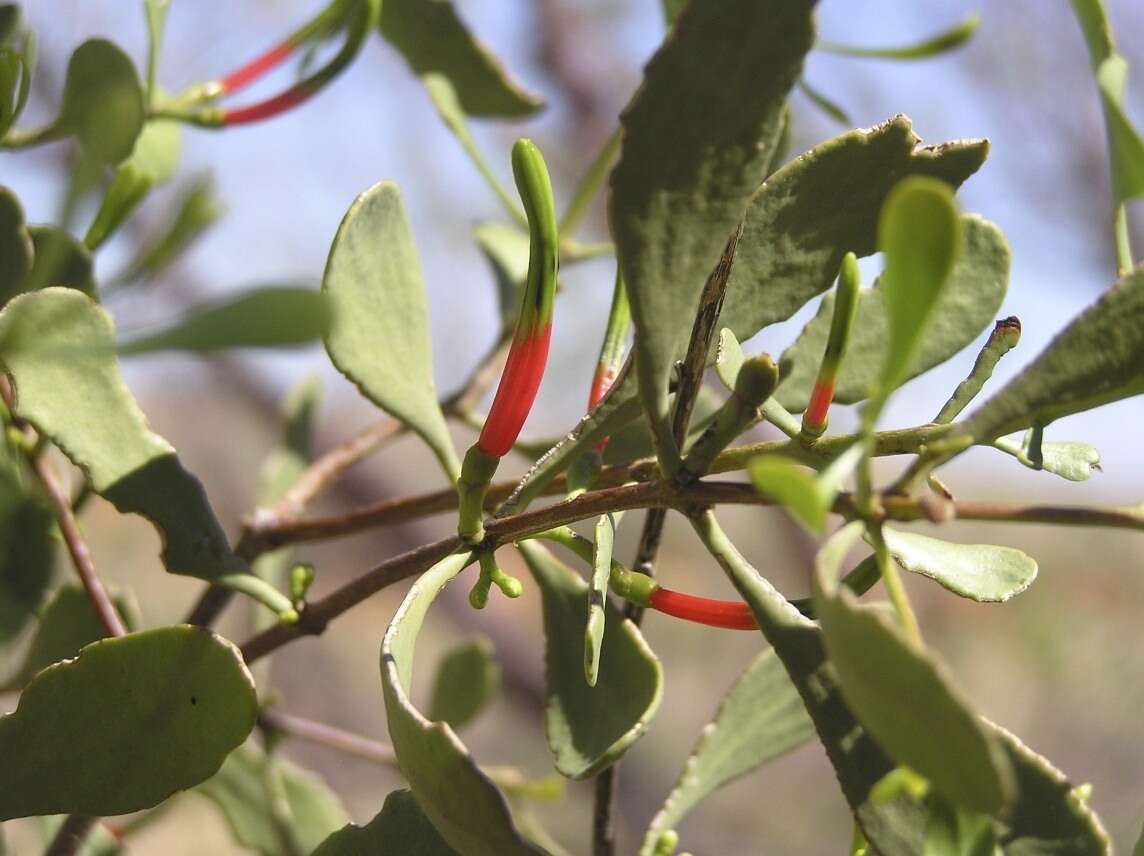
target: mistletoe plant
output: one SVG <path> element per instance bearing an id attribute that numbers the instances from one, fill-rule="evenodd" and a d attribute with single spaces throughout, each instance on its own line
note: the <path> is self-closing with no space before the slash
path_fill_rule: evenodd
<path id="1" fill-rule="evenodd" d="M 444 0 L 334 0 L 311 21 L 244 68 L 170 96 L 157 82 L 167 0 L 144 0 L 150 43 L 143 72 L 111 41 L 88 40 L 71 56 L 57 117 L 38 129 L 20 124 L 36 62 L 35 40 L 12 5 L 0 7 L 0 147 L 15 149 L 71 139 L 77 154 L 62 225 L 28 225 L 16 195 L 0 187 L 0 389 L 6 433 L 0 451 L 0 645 L 29 636 L 19 668 L 4 680 L 19 702 L 0 722 L 0 820 L 39 816 L 48 853 L 117 852 L 179 792 L 192 788 L 219 804 L 240 844 L 263 854 L 520 854 L 569 852 L 534 822 L 529 801 L 559 797 L 559 783 L 477 763 L 457 735 L 495 691 L 499 670 L 486 644 L 465 645 L 443 660 L 428 709 L 411 699 L 418 632 L 441 589 L 467 573 L 473 607 L 484 608 L 494 587 L 514 599 L 526 585 L 498 567 L 497 550 L 517 550 L 541 595 L 547 644 L 544 731 L 559 775 L 597 781 L 593 853 L 616 851 L 612 805 L 619 759 L 645 732 L 660 706 L 664 668 L 639 631 L 643 611 L 758 634 L 760 652 L 723 701 L 641 840 L 642 856 L 674 854 L 681 820 L 721 785 L 814 739 L 822 743 L 855 820 L 851 854 L 1103 854 L 1111 845 L 1084 791 L 1008 731 L 976 714 L 924 637 L 901 579 L 905 569 L 975 601 L 1007 601 L 1033 583 L 1037 562 L 1013 547 L 961 544 L 910 532 L 911 521 L 1005 521 L 1144 530 L 1144 507 L 1009 505 L 956 498 L 939 478 L 940 467 L 974 446 L 992 447 L 1021 465 L 1079 482 L 1100 460 L 1090 445 L 1046 439 L 1056 419 L 1144 392 L 1144 275 L 1129 247 L 1125 203 L 1144 194 L 1144 145 L 1122 107 L 1126 73 L 1099 0 L 1072 0 L 1089 48 L 1108 129 L 1118 279 L 1012 381 L 975 404 L 997 361 L 1019 341 L 1019 321 L 997 318 L 1011 265 L 1006 238 L 992 222 L 958 210 L 954 193 L 986 160 L 986 140 L 923 145 L 906 116 L 843 134 L 789 159 L 790 93 L 798 86 L 836 115 L 838 109 L 800 79 L 808 51 L 914 58 L 956 46 L 973 32 L 975 19 L 917 46 L 874 51 L 815 41 L 813 0 L 665 1 L 669 31 L 612 136 L 559 218 L 545 161 L 532 141 L 519 140 L 510 155 L 520 203 L 499 183 L 468 130 L 467 118 L 529 116 L 542 105 L 505 73 Z M 512 221 L 476 229 L 502 290 L 503 331 L 462 389 L 442 399 L 434 386 L 425 286 L 399 188 L 383 180 L 355 199 L 333 239 L 320 292 L 281 288 L 250 291 L 141 336 L 118 337 L 106 305 L 162 271 L 218 214 L 208 186 L 190 184 L 168 225 L 115 276 L 97 283 L 91 258 L 177 170 L 183 125 L 222 130 L 294 109 L 335 80 L 375 30 L 405 58 Z M 332 364 L 389 418 L 313 459 L 308 448 L 318 389 L 307 381 L 287 398 L 282 446 L 264 468 L 259 507 L 230 544 L 200 484 L 169 443 L 151 430 L 120 375 L 120 361 L 157 351 L 288 345 L 322 338 Z M 267 685 L 266 658 L 289 642 L 314 633 L 384 587 L 416 578 L 380 640 L 381 688 L 391 747 L 286 713 Z M 615 252 L 614 294 L 585 417 L 549 449 L 518 440 L 546 367 L 561 265 Z M 165 569 L 209 584 L 185 624 L 141 629 L 131 594 L 105 588 L 84 538 L 83 510 L 93 494 L 155 526 Z M 307 597 L 315 569 L 289 561 L 288 546 L 456 510 L 456 533 L 389 558 L 317 600 Z M 441 465 L 447 487 L 323 518 L 305 510 L 356 462 L 407 430 L 422 438 Z M 778 591 L 721 529 L 721 507 L 780 505 L 823 541 L 810 573 L 812 595 L 798 601 Z M 409 788 L 378 797 L 378 816 L 355 827 L 326 785 L 274 751 L 283 736 L 315 740 L 398 767 Z M 660 587 L 653 573 L 668 512 L 686 522 L 740 599 L 714 600 Z M 887 431 L 880 417 L 902 383 L 956 356 L 991 329 L 975 362 L 932 422 Z M 740 345 L 822 295 L 818 312 L 777 360 Z M 255 634 L 239 647 L 208 629 L 236 592 L 258 603 Z M 235 107 L 219 104 L 297 54 L 301 79 L 264 102 Z M 574 234 L 606 176 L 611 243 L 583 244 Z M 612 547 L 634 509 L 646 510 L 635 560 L 625 564 Z M 832 403 L 861 404 L 859 431 L 830 433 Z M 79 581 L 49 590 L 56 545 L 63 544 Z M 494 481 L 499 459 L 519 452 L 533 463 L 520 481 Z M 893 454 L 910 460 L 893 481 L 876 480 L 871 460 Z M 448 421 L 480 429 L 462 463 Z M 857 259 L 881 251 L 883 273 L 863 288 Z M 745 444 L 738 438 L 765 421 L 786 438 Z M 95 213 L 82 237 L 70 230 L 89 200 Z M 475 410 L 503 363 L 488 415 Z M 890 604 L 863 596 L 881 580 Z M 325 40 L 341 46 L 314 70 Z M 750 841 L 741 852 L 772 852 L 772 843 Z M 569 528 L 590 521 L 593 538 Z"/>

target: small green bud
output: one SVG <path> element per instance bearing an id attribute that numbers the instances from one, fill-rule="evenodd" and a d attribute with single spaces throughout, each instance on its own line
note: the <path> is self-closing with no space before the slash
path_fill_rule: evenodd
<path id="1" fill-rule="evenodd" d="M 315 571 L 313 565 L 309 563 L 297 563 L 291 568 L 288 581 L 289 595 L 292 602 L 299 603 L 304 601 L 307 592 L 315 578 Z"/>
<path id="2" fill-rule="evenodd" d="M 736 377 L 734 393 L 744 404 L 751 408 L 756 408 L 762 405 L 773 393 L 778 384 L 780 375 L 778 367 L 769 354 L 761 354 L 745 360 Z"/>

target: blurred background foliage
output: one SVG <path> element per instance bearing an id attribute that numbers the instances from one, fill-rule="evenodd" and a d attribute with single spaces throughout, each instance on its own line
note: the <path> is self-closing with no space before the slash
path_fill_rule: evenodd
<path id="1" fill-rule="evenodd" d="M 1103 127 L 1083 41 L 1065 0 L 918 1 L 822 2 L 818 28 L 822 39 L 872 45 L 908 43 L 979 11 L 983 24 L 966 47 L 926 62 L 861 61 L 815 52 L 809 57 L 805 79 L 845 108 L 859 128 L 905 112 L 926 141 L 982 136 L 992 140 L 991 159 L 959 194 L 960 205 L 1000 224 L 1013 246 L 1013 277 L 1003 313 L 1021 316 L 1024 340 L 997 373 L 1007 379 L 1114 278 Z M 375 38 L 345 75 L 305 106 L 271 121 L 223 132 L 186 130 L 181 180 L 209 174 L 225 214 L 176 265 L 107 301 L 124 333 L 170 317 L 184 306 L 252 285 L 318 282 L 339 219 L 357 192 L 385 177 L 402 188 L 429 285 L 438 388 L 452 391 L 489 346 L 497 330 L 496 286 L 470 235 L 475 223 L 501 217 L 496 200 L 468 163 L 399 55 Z M 908 581 L 929 642 L 947 657 L 978 710 L 1017 733 L 1077 781 L 1093 783 L 1092 803 L 1122 851 L 1132 847 L 1144 816 L 1144 644 L 1144 551 L 1132 532 L 958 523 L 951 537 L 1011 544 L 1039 560 L 1040 578 L 1009 605 L 972 604 L 916 577 Z M 528 122 L 474 123 L 474 135 L 503 179 L 513 138 L 527 134 L 545 151 L 561 201 L 602 145 L 663 33 L 656 0 L 466 0 L 457 5 L 471 26 L 549 107 Z M 277 439 L 277 400 L 304 375 L 318 372 L 325 383 L 317 446 L 325 449 L 378 418 L 376 412 L 334 371 L 318 346 L 282 355 L 156 356 L 126 364 L 127 378 L 155 429 L 175 444 L 233 533 L 255 503 L 258 469 Z M 665 712 L 625 760 L 620 787 L 621 852 L 630 852 L 727 688 L 758 649 L 758 636 L 710 630 L 650 614 L 644 630 L 666 667 Z M 729 786 L 682 824 L 683 839 L 699 854 L 753 853 L 812 854 L 843 850 L 851 821 L 821 749 L 814 743 Z M 429 665 L 456 642 L 477 632 L 489 636 L 504 666 L 505 692 L 464 736 L 481 763 L 514 763 L 540 777 L 550 768 L 538 717 L 543 667 L 538 594 L 529 585 L 521 602 L 494 598 L 485 613 L 472 612 L 461 587 L 447 589 L 426 625 L 418 656 Z M 388 589 L 335 622 L 323 637 L 295 643 L 274 658 L 273 679 L 286 709 L 384 740 L 385 720 L 377 671 L 380 634 L 402 595 L 403 586 Z M 1092 503 L 1139 503 L 1144 400 L 1138 397 L 1057 423 L 1052 438 L 1086 440 L 1102 450 L 1104 472 L 1079 485 L 1010 465 L 995 471 L 996 452 L 980 448 L 960 458 L 943 477 L 959 496 Z M 173 2 L 159 81 L 171 91 L 245 62 L 314 13 L 307 0 Z M 552 360 L 527 432 L 545 437 L 566 430 L 582 411 L 611 292 L 613 262 L 601 259 L 569 269 L 557 308 Z M 62 6 L 37 0 L 24 6 L 42 53 L 26 124 L 52 116 L 68 54 L 88 36 L 112 37 L 141 64 L 147 37 L 137 4 L 98 0 Z M 181 620 L 200 583 L 157 572 L 155 535 L 148 525 L 95 500 L 84 522 L 106 581 L 135 589 L 146 627 Z M 741 547 L 783 591 L 804 594 L 813 544 L 776 509 L 731 509 L 725 523 Z M 407 436 L 356 469 L 316 510 L 330 510 L 445 486 L 428 450 Z M 448 516 L 297 550 L 318 569 L 317 596 L 390 555 L 450 532 Z M 53 220 L 61 210 L 71 165 L 67 144 L 0 154 L 0 181 L 18 192 L 31 222 Z M 387 767 L 290 741 L 286 753 L 327 778 L 359 823 L 372 817 L 400 778 Z M 176 810 L 133 837 L 133 853 L 238 853 L 213 805 L 187 794 Z M 669 527 L 661 572 L 666 586 L 728 597 L 729 586 L 685 527 Z M 971 363 L 974 345 L 958 359 L 906 387 L 888 412 L 887 425 L 926 421 Z M 165 220 L 181 188 L 162 187 L 100 255 L 98 276 L 112 277 Z M 1108 0 L 1120 50 L 1131 64 L 1128 114 L 1144 116 L 1144 15 L 1137 0 Z M 591 810 L 591 784 L 569 783 L 565 802 L 539 807 L 552 832 L 576 852 L 586 852 Z M 795 95 L 792 154 L 847 129 Z M 777 354 L 814 311 L 814 304 L 748 347 Z M 239 604 L 219 626 L 230 639 L 248 636 L 250 612 Z M 32 839 L 31 822 L 16 822 L 9 844 L 19 854 Z M 602 201 L 597 202 L 584 237 L 605 238 Z M 637 524 L 621 529 L 618 556 L 632 555 Z M 1144 211 L 1135 204 L 1136 244 L 1144 246 Z M 90 218 L 94 198 L 79 206 L 77 223 Z M 834 427 L 842 430 L 854 417 L 840 409 Z M 272 93 L 290 71 L 259 85 Z M 14 708 L 15 695 L 0 695 L 0 709 Z"/>

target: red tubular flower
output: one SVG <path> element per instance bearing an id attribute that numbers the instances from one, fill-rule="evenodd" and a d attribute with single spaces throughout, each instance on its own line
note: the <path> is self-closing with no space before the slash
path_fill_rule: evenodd
<path id="1" fill-rule="evenodd" d="M 709 626 L 727 629 L 746 630 L 758 630 L 758 625 L 748 605 L 744 602 L 720 600 L 684 594 L 660 587 L 657 587 L 651 594 L 648 603 L 648 607 L 659 612 L 681 619 Z"/>
<path id="2" fill-rule="evenodd" d="M 482 451 L 499 458 L 508 453 L 515 442 L 531 409 L 545 370 L 551 337 L 551 319 L 540 327 L 517 333 L 514 337 L 493 403 L 482 429 L 477 444 Z"/>
<path id="3" fill-rule="evenodd" d="M 295 51 L 300 42 L 294 36 L 287 39 L 258 58 L 220 80 L 218 85 L 220 95 L 229 94 L 246 86 L 279 65 Z"/>

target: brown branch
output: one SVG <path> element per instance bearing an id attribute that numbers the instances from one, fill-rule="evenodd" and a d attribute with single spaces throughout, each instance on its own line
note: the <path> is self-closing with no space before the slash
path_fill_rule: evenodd
<path id="1" fill-rule="evenodd" d="M 661 480 L 591 491 L 572 499 L 547 507 L 489 521 L 485 546 L 491 548 L 538 534 L 549 529 L 614 511 L 642 508 L 672 508 L 688 514 L 698 508 L 722 504 L 773 505 L 771 501 L 758 495 L 749 484 L 703 481 L 685 487 Z M 1094 508 L 1075 506 L 1020 505 L 949 501 L 935 497 L 884 496 L 881 503 L 885 520 L 905 522 L 916 521 L 947 522 L 955 519 L 996 522 L 1018 522 L 1110 527 L 1144 531 L 1144 507 Z M 421 573 L 462 545 L 455 535 L 411 550 L 389 559 L 306 608 L 299 623 L 276 625 L 250 639 L 241 649 L 249 664 L 298 637 L 322 633 L 329 621 L 389 585 Z M 852 494 L 841 494 L 831 511 L 851 519 L 857 512 Z"/>
<path id="2" fill-rule="evenodd" d="M 88 835 L 96 824 L 96 818 L 88 816 L 72 814 L 66 817 L 46 851 L 44 856 L 73 856 L 78 853 Z"/>
<path id="3" fill-rule="evenodd" d="M 320 722 L 284 712 L 274 708 L 267 708 L 259 714 L 259 724 L 267 730 L 321 745 L 386 766 L 395 767 L 397 763 L 395 752 L 391 745 Z"/>

